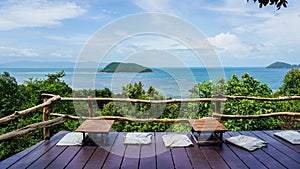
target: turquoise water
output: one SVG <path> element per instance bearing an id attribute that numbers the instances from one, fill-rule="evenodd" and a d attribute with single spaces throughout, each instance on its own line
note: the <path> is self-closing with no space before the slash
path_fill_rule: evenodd
<path id="1" fill-rule="evenodd" d="M 106 87 L 116 93 L 120 93 L 122 89 L 122 86 L 126 86 L 127 84 L 141 81 L 146 90 L 150 86 L 154 87 L 167 97 L 180 98 L 189 96 L 188 90 L 196 83 L 218 78 L 222 77 L 226 79 L 230 78 L 233 74 L 237 74 L 240 78 L 244 72 L 247 72 L 262 83 L 266 83 L 274 91 L 278 90 L 282 84 L 284 77 L 289 70 L 290 69 L 268 69 L 260 67 L 240 67 L 228 68 L 230 67 L 222 69 L 212 68 L 208 69 L 202 68 L 153 68 L 151 73 L 119 73 L 115 74 L 111 73 L 97 73 L 96 70 L 89 69 L 59 68 L 6 68 L 0 69 L 0 72 L 6 71 L 16 78 L 19 85 L 30 78 L 45 79 L 47 74 L 57 72 L 63 70 L 65 71 L 66 75 L 63 80 L 72 87 L 76 89 L 102 89 Z"/>

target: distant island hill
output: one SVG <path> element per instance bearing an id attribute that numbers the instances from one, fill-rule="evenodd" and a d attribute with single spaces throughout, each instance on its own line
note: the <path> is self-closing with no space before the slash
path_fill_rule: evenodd
<path id="1" fill-rule="evenodd" d="M 142 73 L 151 72 L 153 71 L 149 68 L 139 65 L 135 63 L 128 63 L 116 62 L 112 62 L 106 66 L 101 70 L 98 72 L 113 73 L 122 73 L 120 72 L 129 73 Z"/>
<path id="2" fill-rule="evenodd" d="M 299 65 L 293 64 L 294 65 L 283 62 L 276 62 L 274 63 L 273 63 L 267 66 L 266 68 L 277 69 L 287 69 L 296 68 L 300 68 L 300 63 Z"/>

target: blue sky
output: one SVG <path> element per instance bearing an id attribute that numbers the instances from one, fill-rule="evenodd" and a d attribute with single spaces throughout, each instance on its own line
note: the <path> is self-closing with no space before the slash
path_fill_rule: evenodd
<path id="1" fill-rule="evenodd" d="M 48 0 L 0 0 L 0 63 L 19 61 L 77 61 L 84 47 L 95 33 L 108 25 L 125 17 L 146 12 L 153 12 L 175 16 L 188 22 L 197 28 L 211 44 L 218 56 L 223 66 L 249 66 L 254 67 L 265 66 L 275 61 L 282 61 L 294 64 L 300 64 L 300 1 L 289 1 L 288 8 L 283 8 L 278 11 L 272 6 L 260 9 L 257 4 L 243 0 L 199 0 L 195 1 L 191 0 L 182 1 L 178 0 L 91 0 L 82 1 Z M 201 62 L 180 43 L 169 38 L 149 35 L 130 37 L 119 43 L 111 49 L 104 60 L 105 62 L 116 61 L 136 61 L 136 57 L 148 66 L 167 66 L 178 66 L 175 60 L 183 60 L 187 66 L 201 66 Z"/>

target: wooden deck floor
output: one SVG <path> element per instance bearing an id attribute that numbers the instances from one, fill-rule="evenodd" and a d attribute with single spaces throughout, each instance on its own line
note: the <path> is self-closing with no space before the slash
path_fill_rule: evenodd
<path id="1" fill-rule="evenodd" d="M 123 140 L 126 133 L 110 133 L 106 145 L 102 146 L 56 146 L 56 143 L 68 132 L 61 132 L 52 137 L 50 141 L 43 141 L 7 159 L 0 162 L 0 168 L 35 168 L 53 168 L 57 169 L 64 168 L 89 168 L 93 169 L 98 168 L 148 168 L 150 169 L 189 168 L 254 168 L 258 169 L 265 168 L 300 168 L 300 145 L 293 145 L 278 138 L 273 135 L 274 131 L 250 131 L 245 132 L 228 132 L 224 133 L 224 138 L 243 134 L 260 138 L 268 142 L 268 146 L 252 152 L 247 151 L 230 144 L 224 142 L 222 146 L 198 146 L 194 144 L 194 146 L 185 148 L 165 148 L 161 138 L 164 133 L 153 133 L 154 136 L 151 144 L 142 146 L 132 145 L 124 145 Z"/>

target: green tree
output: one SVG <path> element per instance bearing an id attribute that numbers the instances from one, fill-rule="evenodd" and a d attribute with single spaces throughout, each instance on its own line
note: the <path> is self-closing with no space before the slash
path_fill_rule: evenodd
<path id="1" fill-rule="evenodd" d="M 259 7 L 262 8 L 263 6 L 272 5 L 276 6 L 278 11 L 282 6 L 286 8 L 288 3 L 288 1 L 286 0 L 253 0 L 255 4 L 255 2 L 258 2 L 259 3 Z M 249 0 L 246 1 L 249 2 Z"/>
<path id="2" fill-rule="evenodd" d="M 280 94 L 286 96 L 293 96 L 300 95 L 300 73 L 299 69 L 294 69 L 296 68 L 292 69 L 285 75 L 284 81 L 283 79 L 283 84 L 280 88 Z"/>
<path id="3" fill-rule="evenodd" d="M 237 75 L 233 75 L 227 82 L 226 89 L 226 94 L 234 96 L 245 96 L 266 97 L 272 97 L 272 90 L 266 84 L 262 84 L 256 79 L 251 76 L 247 73 L 244 73 L 240 80 Z M 223 114 L 244 115 L 250 115 L 270 113 L 276 111 L 276 103 L 272 102 L 264 102 L 260 101 L 250 100 L 242 99 L 244 100 L 232 99 L 228 99 L 224 105 Z M 279 124 L 282 122 L 277 119 L 271 118 L 265 119 L 249 119 L 227 120 L 223 122 L 228 129 L 233 130 L 254 130 L 271 129 L 275 129 L 279 128 Z"/>
<path id="4" fill-rule="evenodd" d="M 300 70 L 295 68 L 289 71 L 284 78 L 282 86 L 280 88 L 279 92 L 276 92 L 275 95 L 278 96 L 300 96 Z M 289 112 L 300 112 L 300 101 L 298 100 L 293 100 L 289 101 L 277 102 L 277 111 L 280 112 L 288 111 Z M 284 128 L 292 129 L 294 128 L 298 128 L 300 127 L 300 123 L 295 122 L 293 118 L 282 117 L 282 118 L 285 122 L 286 123 L 281 126 Z"/>
<path id="5" fill-rule="evenodd" d="M 10 77 L 9 73 L 5 72 L 0 76 L 0 83 L 1 91 L 0 89 L 1 105 L 1 111 L 2 115 L 8 115 L 17 110 L 22 110 L 34 106 L 43 102 L 43 97 L 40 95 L 43 93 L 49 93 L 67 97 L 72 95 L 72 89 L 64 82 L 60 79 L 64 76 L 64 71 L 56 73 L 47 75 L 48 78 L 43 80 L 39 79 L 30 79 L 26 81 L 22 85 L 18 85 L 14 77 Z M 43 139 L 42 133 L 42 129 L 38 129 L 33 131 L 28 134 L 19 136 L 0 143 L 0 159 L 5 158 L 30 146 L 38 142 Z M 2 134 L 24 127 L 24 126 L 42 121 L 42 110 L 39 110 L 24 117 L 20 117 L 15 120 L 5 123 L 0 126 L 0 134 Z M 71 102 L 57 102 L 51 105 L 52 112 L 59 113 L 70 113 L 74 112 L 74 110 Z M 77 121 L 68 121 L 64 123 L 50 128 L 51 133 L 54 134 L 62 130 L 72 130 L 76 129 L 79 124 Z"/>
<path id="6" fill-rule="evenodd" d="M 20 104 L 18 90 L 18 86 L 17 82 L 15 78 L 10 76 L 11 75 L 7 72 L 2 72 L 4 73 L 0 75 L 0 117 L 3 117 L 12 114 L 14 111 L 19 109 L 20 108 Z"/>

